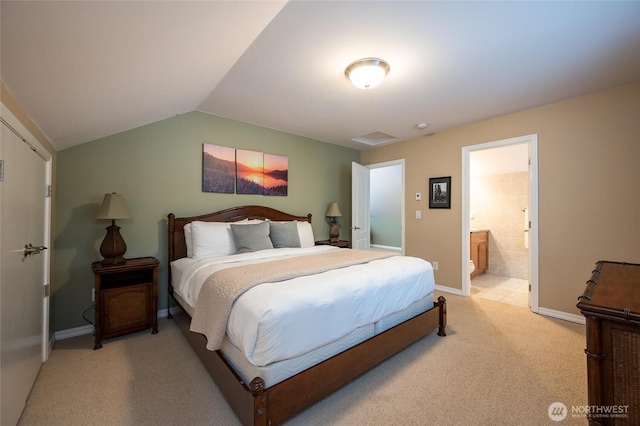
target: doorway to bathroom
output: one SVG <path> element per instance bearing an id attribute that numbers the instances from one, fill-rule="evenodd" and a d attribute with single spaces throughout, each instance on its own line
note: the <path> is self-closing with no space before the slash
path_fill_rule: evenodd
<path id="1" fill-rule="evenodd" d="M 537 214 L 537 154 L 537 135 L 530 135 L 521 137 L 487 143 L 463 148 L 463 251 L 466 255 L 463 267 L 463 294 L 489 299 L 529 308 L 536 313 L 538 309 L 538 289 Z"/>

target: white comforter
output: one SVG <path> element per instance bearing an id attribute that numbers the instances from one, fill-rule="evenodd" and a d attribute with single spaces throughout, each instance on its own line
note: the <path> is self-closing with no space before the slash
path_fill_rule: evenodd
<path id="1" fill-rule="evenodd" d="M 227 327 L 227 338 L 244 353 L 248 360 L 257 366 L 264 366 L 277 361 L 293 358 L 341 338 L 359 327 L 374 323 L 388 315 L 406 308 L 412 303 L 427 296 L 433 292 L 435 284 L 431 264 L 422 259 L 403 256 L 395 256 L 364 264 L 280 282 L 259 285 L 246 292 L 237 299 L 231 312 Z M 263 262 L 284 257 L 308 255 L 331 250 L 345 250 L 329 246 L 317 246 L 308 248 L 264 250 L 237 255 L 196 259 L 183 258 L 171 263 L 175 291 L 194 308 L 201 286 L 210 274 L 218 270 L 251 262 Z"/>

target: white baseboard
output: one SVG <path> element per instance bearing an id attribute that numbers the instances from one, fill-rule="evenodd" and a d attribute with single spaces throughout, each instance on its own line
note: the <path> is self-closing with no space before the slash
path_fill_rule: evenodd
<path id="1" fill-rule="evenodd" d="M 94 325 L 87 325 L 85 326 L 77 327 L 69 329 L 62 330 L 54 332 L 50 342 L 50 349 L 56 341 L 94 333 Z M 168 309 L 158 310 L 158 318 L 163 318 L 167 317 Z M 171 308 L 171 313 L 176 313 L 174 312 L 180 308 Z"/>
<path id="2" fill-rule="evenodd" d="M 54 332 L 53 337 L 53 341 L 63 340 L 79 336 L 88 334 L 92 334 L 94 329 L 93 325 L 87 325 L 85 326 L 77 327 L 69 329 L 62 330 Z"/>
<path id="3" fill-rule="evenodd" d="M 370 244 L 370 248 L 385 251 L 398 252 L 402 252 L 402 248 L 400 247 L 395 246 L 391 246 L 376 244 Z"/>
<path id="4" fill-rule="evenodd" d="M 445 286 L 435 284 L 435 290 L 457 295 L 462 297 L 462 290 Z"/>
<path id="5" fill-rule="evenodd" d="M 537 313 L 541 315 L 585 325 L 586 323 L 584 316 L 550 309 L 541 307 L 539 307 Z M 435 284 L 435 289 L 443 292 L 457 295 L 462 297 L 462 291 L 463 290 Z"/>
<path id="6" fill-rule="evenodd" d="M 554 318 L 568 321 L 584 325 L 586 324 L 585 317 L 581 315 L 578 315 L 550 309 L 541 307 L 538 307 L 538 314 Z"/>

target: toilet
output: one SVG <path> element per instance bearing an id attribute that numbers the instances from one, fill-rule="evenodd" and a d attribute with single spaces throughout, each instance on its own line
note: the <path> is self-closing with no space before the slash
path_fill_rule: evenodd
<path id="1" fill-rule="evenodd" d="M 474 264 L 472 259 L 470 259 L 469 262 L 469 274 L 472 274 L 474 272 L 475 268 L 475 264 Z"/>

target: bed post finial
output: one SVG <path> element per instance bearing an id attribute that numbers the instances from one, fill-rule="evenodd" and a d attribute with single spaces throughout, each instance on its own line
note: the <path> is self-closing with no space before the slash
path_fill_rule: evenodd
<path id="1" fill-rule="evenodd" d="M 255 377 L 250 383 L 249 387 L 252 394 L 256 396 L 260 394 L 264 391 L 265 387 L 265 381 L 260 377 Z"/>
<path id="2" fill-rule="evenodd" d="M 254 398 L 253 403 L 253 425 L 258 426 L 270 425 L 270 421 L 267 421 L 266 414 L 267 404 L 265 388 L 265 381 L 260 377 L 256 377 L 249 383 L 249 389 Z"/>
<path id="3" fill-rule="evenodd" d="M 446 336 L 446 329 L 445 331 L 447 321 L 446 300 L 443 296 L 439 296 L 436 304 L 439 305 L 439 322 L 438 333 L 436 333 L 440 336 Z"/>

